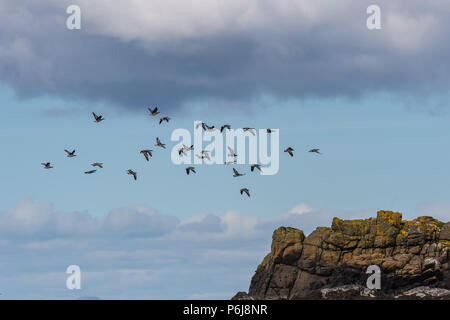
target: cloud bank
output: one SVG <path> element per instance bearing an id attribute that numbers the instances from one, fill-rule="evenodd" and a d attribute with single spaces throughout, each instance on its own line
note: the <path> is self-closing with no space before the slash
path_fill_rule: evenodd
<path id="1" fill-rule="evenodd" d="M 181 221 L 173 216 L 161 214 L 151 208 L 140 206 L 132 206 L 111 210 L 106 217 L 98 219 L 85 212 L 61 212 L 48 203 L 41 203 L 25 200 L 13 207 L 0 213 L 0 290 L 3 298 L 40 298 L 71 299 L 88 296 L 119 299 L 197 299 L 227 299 L 240 290 L 246 290 L 250 279 L 256 267 L 270 250 L 271 236 L 274 229 L 280 226 L 290 226 L 300 228 L 308 234 L 318 226 L 330 226 L 333 216 L 350 219 L 377 216 L 375 211 L 338 212 L 325 208 L 311 208 L 304 204 L 299 204 L 289 211 L 269 219 L 241 213 L 233 210 L 217 213 L 199 214 Z M 65 289 L 66 268 L 73 264 L 79 265 L 82 271 L 82 291 Z M 450 220 L 450 204 L 423 204 L 418 209 L 419 214 L 435 212 L 444 221 Z"/>
<path id="2" fill-rule="evenodd" d="M 0 290 L 3 298 L 46 298 L 69 299 L 85 296 L 95 296 L 103 298 L 181 298 L 229 298 L 238 290 L 246 290 L 255 267 L 269 250 L 273 230 L 280 225 L 300 226 L 309 231 L 315 227 L 315 223 L 323 220 L 329 226 L 334 211 L 324 209 L 311 209 L 306 213 L 299 214 L 292 211 L 269 220 L 231 210 L 220 213 L 200 214 L 181 221 L 173 216 L 161 214 L 149 207 L 133 206 L 115 209 L 102 219 L 95 218 L 86 212 L 60 212 L 48 203 L 41 203 L 25 200 L 13 207 L 0 213 L 0 263 L 2 270 L 0 277 Z M 73 264 L 79 265 L 82 271 L 82 292 L 66 290 L 65 286 L 66 268 Z"/>

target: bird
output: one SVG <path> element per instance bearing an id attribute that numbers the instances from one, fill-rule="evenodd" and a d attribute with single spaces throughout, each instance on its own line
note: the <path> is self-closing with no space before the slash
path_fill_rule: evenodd
<path id="1" fill-rule="evenodd" d="M 52 167 L 50 162 L 45 162 L 47 163 L 41 163 L 44 167 L 45 169 L 49 169 L 53 168 L 53 165 Z"/>
<path id="2" fill-rule="evenodd" d="M 70 151 L 66 149 L 64 151 L 67 153 L 67 157 L 72 158 L 70 157 L 74 157 L 76 156 L 75 154 L 75 150 Z"/>
<path id="3" fill-rule="evenodd" d="M 233 173 L 234 171 L 233 177 L 237 177 L 245 175 L 246 174 L 242 174 L 238 172 L 234 167 L 233 169 Z"/>
<path id="4" fill-rule="evenodd" d="M 213 131 L 215 130 L 215 126 L 208 126 L 207 124 L 203 123 L 202 124 L 202 128 L 206 131 Z"/>
<path id="5" fill-rule="evenodd" d="M 229 130 L 231 130 L 231 126 L 228 124 L 224 124 L 226 125 L 222 125 L 220 130 L 221 134 L 223 132 L 225 128 Z"/>
<path id="6" fill-rule="evenodd" d="M 250 132 L 254 137 L 255 135 L 255 128 L 251 128 L 245 127 L 247 128 L 243 128 L 244 132 L 248 132 L 246 131 Z"/>
<path id="7" fill-rule="evenodd" d="M 96 167 L 103 168 L 103 163 L 94 162 L 96 163 L 92 163 L 91 166 Z"/>
<path id="8" fill-rule="evenodd" d="M 83 173 L 88 174 L 92 174 L 96 172 L 98 170 L 95 169 L 93 170 L 86 171 Z"/>
<path id="9" fill-rule="evenodd" d="M 248 197 L 250 197 L 250 193 L 248 188 L 244 188 L 240 189 L 240 194 L 243 195 L 241 194 L 246 193 Z"/>
<path id="10" fill-rule="evenodd" d="M 312 149 L 310 150 L 309 151 L 309 152 L 314 153 L 321 154 L 320 151 L 320 149 Z"/>
<path id="11" fill-rule="evenodd" d="M 103 116 L 101 115 L 96 115 L 93 111 L 92 113 L 95 119 L 95 122 L 99 123 L 100 122 L 104 120 Z"/>
<path id="12" fill-rule="evenodd" d="M 166 121 L 168 123 L 171 118 L 166 116 L 161 118 L 160 119 L 159 124 L 160 124 L 164 121 Z"/>
<path id="13" fill-rule="evenodd" d="M 211 160 L 209 153 L 211 151 L 206 150 L 202 150 L 201 152 L 203 156 L 209 160 Z"/>
<path id="14" fill-rule="evenodd" d="M 208 157 L 204 155 L 198 155 L 197 153 L 196 157 L 200 159 L 204 159 Z"/>
<path id="15" fill-rule="evenodd" d="M 183 155 L 182 154 L 186 156 L 187 154 L 186 150 L 184 149 L 186 148 L 181 147 L 183 148 L 179 148 L 178 151 L 179 156 Z"/>
<path id="16" fill-rule="evenodd" d="M 127 174 L 132 175 L 133 175 L 135 181 L 136 179 L 137 181 L 137 173 L 134 171 L 130 169 L 128 169 L 127 172 Z"/>
<path id="17" fill-rule="evenodd" d="M 227 147 L 229 151 L 228 156 L 231 157 L 237 157 L 237 154 L 235 154 L 234 150 L 229 146 Z"/>
<path id="18" fill-rule="evenodd" d="M 152 157 L 152 154 L 153 150 L 147 149 L 143 149 L 145 150 L 141 150 L 140 153 L 143 154 L 146 160 L 149 161 L 149 156 Z"/>
<path id="19" fill-rule="evenodd" d="M 271 133 L 277 131 L 274 129 L 267 128 L 266 131 L 266 132 L 270 134 Z"/>
<path id="20" fill-rule="evenodd" d="M 161 147 L 165 149 L 165 147 L 166 149 L 165 144 L 163 144 L 159 138 L 159 137 L 156 138 L 156 142 L 155 146 L 157 146 Z"/>
<path id="21" fill-rule="evenodd" d="M 293 153 L 294 149 L 290 147 L 289 147 L 283 151 L 286 152 L 292 157 L 293 157 Z"/>
<path id="22" fill-rule="evenodd" d="M 150 113 L 151 116 L 155 116 L 160 113 L 158 110 L 158 108 L 156 107 L 153 109 L 152 109 L 149 107 L 148 109 Z"/>
<path id="23" fill-rule="evenodd" d="M 261 172 L 262 172 L 261 168 L 259 164 L 255 164 L 251 165 L 251 171 L 253 172 L 255 168 L 259 170 Z"/>
<path id="24" fill-rule="evenodd" d="M 190 172 L 196 173 L 195 168 L 193 167 L 187 167 L 186 170 L 187 175 L 189 175 Z"/>

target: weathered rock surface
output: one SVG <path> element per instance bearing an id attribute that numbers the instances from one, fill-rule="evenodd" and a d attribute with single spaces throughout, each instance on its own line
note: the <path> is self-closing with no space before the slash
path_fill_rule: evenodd
<path id="1" fill-rule="evenodd" d="M 300 229 L 281 227 L 274 231 L 271 250 L 258 267 L 251 281 L 248 294 L 240 292 L 232 299 L 381 299 L 385 298 L 406 299 L 416 298 L 431 299 L 450 299 L 450 223 L 444 223 L 426 215 L 410 221 L 402 220 L 402 213 L 387 211 L 379 211 L 376 218 L 361 220 L 342 220 L 334 217 L 331 227 L 319 227 L 306 237 Z M 381 270 L 381 290 L 370 290 L 365 286 L 369 275 L 365 272 L 370 265 L 378 265 Z"/>

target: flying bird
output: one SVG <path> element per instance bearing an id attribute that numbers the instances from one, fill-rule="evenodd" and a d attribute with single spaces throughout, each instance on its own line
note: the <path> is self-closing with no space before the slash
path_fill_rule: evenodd
<path id="1" fill-rule="evenodd" d="M 193 167 L 187 167 L 186 170 L 187 175 L 189 175 L 190 172 L 196 173 L 195 168 Z"/>
<path id="2" fill-rule="evenodd" d="M 223 132 L 225 128 L 229 130 L 231 130 L 231 126 L 228 124 L 224 124 L 226 125 L 222 125 L 220 130 L 221 134 Z"/>
<path id="3" fill-rule="evenodd" d="M 103 116 L 102 115 L 98 115 L 93 112 L 92 113 L 95 119 L 95 122 L 99 123 L 100 122 L 104 120 Z"/>
<path id="4" fill-rule="evenodd" d="M 309 152 L 314 153 L 321 154 L 320 151 L 320 149 L 312 149 L 310 150 L 309 151 Z"/>
<path id="5" fill-rule="evenodd" d="M 127 172 L 127 174 L 132 175 L 133 175 L 135 181 L 136 179 L 137 181 L 137 173 L 134 171 L 130 169 L 128 169 Z"/>
<path id="6" fill-rule="evenodd" d="M 52 167 L 50 162 L 45 162 L 47 163 L 41 163 L 44 167 L 45 169 L 49 169 L 53 168 L 53 165 Z"/>
<path id="7" fill-rule="evenodd" d="M 207 124 L 203 123 L 202 124 L 202 128 L 206 131 L 213 131 L 215 130 L 215 126 L 208 126 Z"/>
<path id="8" fill-rule="evenodd" d="M 293 153 L 294 149 L 290 147 L 289 147 L 283 151 L 286 152 L 292 157 L 293 157 Z"/>
<path id="9" fill-rule="evenodd" d="M 161 118 L 160 119 L 159 124 L 160 124 L 164 121 L 166 121 L 168 123 L 171 118 L 166 116 Z"/>
<path id="10" fill-rule="evenodd" d="M 146 160 L 149 161 L 149 156 L 152 157 L 152 151 L 154 150 L 144 149 L 146 150 L 141 150 L 140 153 L 143 154 Z"/>
<path id="11" fill-rule="evenodd" d="M 183 147 L 179 149 L 178 150 L 178 154 L 181 156 L 182 153 L 184 155 L 187 156 L 187 152 L 193 150 L 194 145 L 188 146 L 187 147 L 184 143 L 183 146 Z"/>
<path id="12" fill-rule="evenodd" d="M 94 162 L 96 163 L 92 163 L 91 166 L 96 167 L 103 168 L 103 163 Z"/>
<path id="13" fill-rule="evenodd" d="M 251 171 L 253 172 L 255 168 L 259 170 L 261 172 L 262 172 L 261 168 L 259 164 L 255 164 L 251 165 Z"/>
<path id="14" fill-rule="evenodd" d="M 194 146 L 195 145 L 187 146 L 183 144 L 183 148 L 187 151 L 189 151 L 193 150 Z"/>
<path id="15" fill-rule="evenodd" d="M 237 157 L 237 155 L 234 151 L 229 145 L 228 147 L 227 147 L 229 151 L 228 156 L 229 157 Z"/>
<path id="16" fill-rule="evenodd" d="M 233 177 L 237 177 L 245 175 L 246 174 L 242 174 L 238 172 L 234 167 L 233 169 L 233 173 L 234 171 Z"/>
<path id="17" fill-rule="evenodd" d="M 95 169 L 93 170 L 86 171 L 83 173 L 88 174 L 92 174 L 96 172 L 98 170 Z"/>
<path id="18" fill-rule="evenodd" d="M 255 135 L 255 128 L 251 128 L 245 127 L 247 128 L 243 128 L 244 132 L 248 132 L 246 131 L 250 132 L 254 137 Z"/>
<path id="19" fill-rule="evenodd" d="M 151 116 L 155 116 L 160 113 L 158 110 L 158 108 L 156 107 L 153 109 L 152 109 L 149 107 L 148 109 L 150 113 Z"/>
<path id="20" fill-rule="evenodd" d="M 165 144 L 164 145 L 158 137 L 156 138 L 156 142 L 155 146 L 157 146 L 161 147 L 165 149 L 165 147 L 166 149 Z"/>
<path id="21" fill-rule="evenodd" d="M 243 195 L 241 194 L 246 193 L 248 197 L 250 197 L 250 193 L 248 188 L 244 188 L 240 189 L 240 194 Z"/>
<path id="22" fill-rule="evenodd" d="M 72 158 L 70 157 L 74 157 L 76 156 L 75 154 L 75 150 L 70 151 L 66 149 L 64 151 L 67 153 L 67 157 Z"/>

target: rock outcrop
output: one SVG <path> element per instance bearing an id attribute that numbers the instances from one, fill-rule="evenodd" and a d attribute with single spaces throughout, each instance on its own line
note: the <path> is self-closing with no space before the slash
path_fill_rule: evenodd
<path id="1" fill-rule="evenodd" d="M 258 267 L 252 279 L 248 293 L 240 292 L 232 299 L 352 299 L 391 298 L 404 299 L 417 298 L 450 299 L 450 223 L 444 223 L 426 215 L 410 221 L 402 220 L 402 213 L 387 211 L 379 211 L 376 218 L 361 220 L 342 220 L 334 217 L 331 227 L 319 227 L 306 238 L 302 230 L 286 227 L 281 227 L 274 231 L 271 250 Z M 367 279 L 370 275 L 365 272 L 370 265 L 377 265 L 381 271 L 381 289 L 368 289 L 366 285 Z"/>

